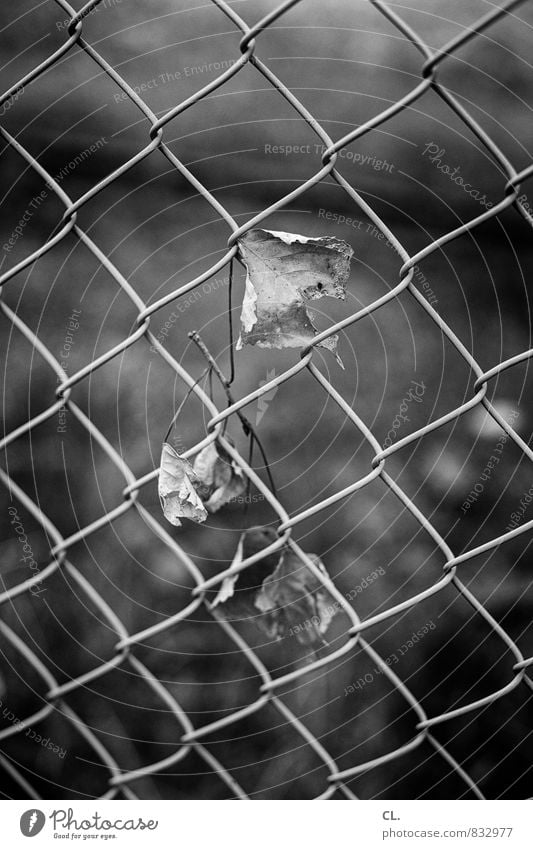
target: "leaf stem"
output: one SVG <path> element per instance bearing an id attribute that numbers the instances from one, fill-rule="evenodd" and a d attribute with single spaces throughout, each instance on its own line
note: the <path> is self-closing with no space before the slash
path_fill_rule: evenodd
<path id="1" fill-rule="evenodd" d="M 188 333 L 189 338 L 196 344 L 217 376 L 225 392 L 229 407 L 235 403 L 230 387 L 230 383 L 223 373 L 197 331 L 192 331 Z M 277 493 L 270 467 L 265 451 L 261 442 L 249 420 L 244 415 L 240 410 L 236 410 L 236 414 L 241 422 L 244 434 L 250 437 L 257 445 L 260 451 L 268 477 L 271 490 L 274 496 L 277 497 Z"/>
<path id="2" fill-rule="evenodd" d="M 211 366 L 208 366 L 201 375 L 188 390 L 185 396 L 181 402 L 178 408 L 171 421 L 165 436 L 163 440 L 164 443 L 167 442 L 169 435 L 189 397 L 196 385 L 200 383 L 206 375 L 207 373 L 211 371 Z"/>
<path id="3" fill-rule="evenodd" d="M 229 386 L 234 382 L 235 372 L 235 365 L 233 341 L 233 328 L 232 305 L 233 272 L 233 257 L 230 262 L 229 274 L 228 297 L 228 308 L 229 330 L 230 356 L 230 377 L 228 383 Z"/>

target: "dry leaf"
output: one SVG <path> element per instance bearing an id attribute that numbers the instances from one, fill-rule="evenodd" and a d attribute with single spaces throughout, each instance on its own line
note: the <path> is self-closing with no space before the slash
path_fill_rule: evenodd
<path id="1" fill-rule="evenodd" d="M 265 578 L 274 572 L 280 558 L 280 551 L 278 550 L 266 556 L 245 570 L 225 578 L 218 593 L 213 601 L 212 606 L 224 605 L 223 613 L 234 618 L 255 618 L 259 616 L 258 610 L 255 606 L 255 597 L 259 591 Z M 241 535 L 235 555 L 231 564 L 230 569 L 239 565 L 245 559 L 262 551 L 278 539 L 277 534 L 274 529 L 267 526 L 251 527 Z"/>
<path id="2" fill-rule="evenodd" d="M 275 637 L 294 636 L 303 645 L 311 647 L 325 643 L 323 638 L 333 618 L 339 609 L 339 605 L 323 584 L 315 576 L 291 549 L 284 551 L 275 572 L 265 580 L 255 600 L 255 605 L 261 612 L 265 613 L 270 635 Z M 327 577 L 327 572 L 320 558 L 314 554 L 308 554 L 314 563 Z"/>
<path id="3" fill-rule="evenodd" d="M 263 558 L 243 571 L 227 576 L 224 580 L 212 604 L 213 608 L 218 607 L 220 614 L 229 620 L 251 620 L 261 630 L 271 636 L 269 619 L 262 614 L 255 605 L 255 599 L 262 586 L 263 581 L 274 572 L 280 558 L 280 551 L 278 550 Z M 243 560 L 261 551 L 279 539 L 273 527 L 252 527 L 241 535 L 236 553 L 230 568 L 239 565 Z"/>
<path id="4" fill-rule="evenodd" d="M 246 286 L 241 315 L 241 335 L 237 343 L 239 351 L 245 343 L 269 348 L 304 347 L 312 342 L 317 332 L 305 302 L 326 296 L 344 299 L 353 250 L 345 241 L 332 237 L 313 238 L 283 232 L 251 229 L 238 241 L 240 257 L 247 269 Z M 335 353 L 338 337 L 333 336 L 318 343 Z"/>
<path id="5" fill-rule="evenodd" d="M 323 637 L 340 606 L 325 587 L 290 548 L 284 547 L 281 553 L 275 552 L 242 572 L 226 577 L 213 603 L 227 619 L 250 619 L 256 626 L 270 637 L 280 639 L 285 636 L 295 636 L 300 644 L 313 648 L 324 643 Z M 232 566 L 240 564 L 242 560 L 262 550 L 278 538 L 273 528 L 251 528 L 242 535 Z M 319 558 L 313 554 L 308 555 L 327 578 L 327 571 Z"/>
<path id="6" fill-rule="evenodd" d="M 246 488 L 246 481 L 242 471 L 228 454 L 214 442 L 210 442 L 196 457 L 193 466 L 194 472 L 205 489 L 201 492 L 197 489 L 203 500 L 208 512 L 216 512 L 225 504 L 242 494 Z"/>
<path id="7" fill-rule="evenodd" d="M 206 520 L 208 514 L 195 488 L 201 484 L 189 462 L 178 455 L 176 451 L 167 443 L 163 443 L 159 476 L 158 491 L 165 518 L 172 524 L 177 526 L 181 525 L 180 518 L 187 518 L 196 522 L 202 522 Z"/>
<path id="8" fill-rule="evenodd" d="M 159 477 L 159 494 L 164 516 L 171 524 L 180 526 L 180 518 L 184 517 L 196 522 L 204 522 L 208 512 L 215 512 L 228 502 L 242 494 L 246 488 L 246 482 L 243 472 L 226 452 L 212 441 L 197 455 L 192 466 L 186 459 L 182 457 L 167 443 L 163 444 Z"/>
<path id="9" fill-rule="evenodd" d="M 211 604 L 211 608 L 214 608 L 219 605 L 227 602 L 235 594 L 235 585 L 239 577 L 239 573 L 228 576 L 224 579 L 218 592 Z M 230 566 L 230 569 L 240 564 L 243 559 L 243 546 L 244 534 L 242 534 L 233 560 Z"/>

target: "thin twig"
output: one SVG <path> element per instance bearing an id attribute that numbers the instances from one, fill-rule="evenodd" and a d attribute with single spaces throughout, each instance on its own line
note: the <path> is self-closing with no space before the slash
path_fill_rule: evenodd
<path id="1" fill-rule="evenodd" d="M 232 301 L 233 273 L 233 257 L 230 262 L 229 273 L 228 298 L 228 308 L 229 330 L 230 354 L 230 377 L 228 383 L 229 386 L 233 383 L 235 375 L 235 362 L 234 358 L 233 335 Z"/>
<path id="2" fill-rule="evenodd" d="M 245 504 L 243 514 L 243 521 L 247 517 L 249 505 L 251 501 L 251 482 L 250 478 L 247 478 L 247 482 L 245 498 Z M 250 435 L 249 446 L 248 460 L 247 460 L 249 468 L 253 468 L 254 439 L 252 435 Z"/>
<path id="3" fill-rule="evenodd" d="M 192 331 L 188 333 L 189 338 L 196 344 L 206 359 L 213 371 L 217 376 L 225 392 L 229 407 L 235 403 L 230 387 L 230 383 L 221 370 L 197 331 Z M 239 409 L 236 414 L 241 422 L 242 428 L 246 436 L 250 436 L 251 440 L 256 443 L 260 451 L 268 477 L 271 490 L 275 497 L 277 497 L 277 491 L 273 479 L 266 453 L 259 438 L 250 422 Z"/>
<path id="4" fill-rule="evenodd" d="M 190 395 L 194 389 L 196 385 L 201 382 L 208 372 L 211 372 L 211 366 L 208 366 L 201 375 L 188 390 L 185 396 L 179 406 L 170 423 L 169 427 L 163 440 L 164 443 L 166 443 L 168 439 L 169 435 L 179 416 Z"/>
<path id="5" fill-rule="evenodd" d="M 228 397 L 233 404 L 233 400 L 229 391 L 229 382 L 222 372 L 216 361 L 213 357 L 197 331 L 190 331 L 188 334 L 189 338 L 197 345 L 207 361 L 219 379 L 226 391 Z"/>

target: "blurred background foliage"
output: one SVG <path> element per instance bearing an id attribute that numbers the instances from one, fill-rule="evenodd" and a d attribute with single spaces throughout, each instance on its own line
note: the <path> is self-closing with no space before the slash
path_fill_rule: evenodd
<path id="1" fill-rule="evenodd" d="M 258 37 L 257 52 L 336 140 L 409 92 L 420 81 L 421 54 L 368 2 L 304 0 Z M 472 134 L 432 89 L 409 107 L 347 148 L 337 167 L 412 253 L 483 210 L 423 152 L 437 144 L 442 158 L 493 204 L 503 198 L 506 176 Z M 308 178 L 320 168 L 317 136 L 253 67 L 249 67 L 164 127 L 164 141 L 241 224 Z M 157 150 L 84 205 L 77 220 L 148 304 L 179 287 L 212 265 L 225 251 L 229 228 Z M 405 294 L 341 333 L 342 372 L 328 352 L 315 351 L 315 362 L 383 444 L 413 379 L 424 384 L 422 403 L 411 403 L 400 438 L 471 398 L 475 375 L 415 300 Z M 75 199 L 149 143 L 149 123 L 107 75 L 76 46 L 0 111 L 3 124 Z M 159 115 L 196 92 L 239 55 L 239 34 L 214 3 L 106 0 L 84 22 L 83 35 Z M 420 265 L 438 310 L 485 370 L 532 345 L 528 287 L 533 251 L 528 224 L 512 208 L 433 254 Z M 504 532 L 532 480 L 528 463 L 510 440 L 480 497 L 465 513 L 461 507 L 500 441 L 499 429 L 477 409 L 411 445 L 388 461 L 387 469 L 458 554 Z M 295 536 L 305 550 L 319 553 L 340 591 L 349 595 L 378 566 L 385 571 L 352 601 L 361 618 L 371 616 L 429 587 L 441 577 L 442 556 L 393 494 L 379 480 L 297 526 Z M 493 692 L 511 680 L 514 658 L 486 623 L 451 587 L 366 633 L 385 659 L 430 621 L 437 626 L 393 668 L 432 716 Z M 81 310 L 68 360 L 69 375 L 121 341 L 135 329 L 136 309 L 90 252 L 71 235 L 6 285 L 1 295 L 59 360 L 73 309 Z M 262 411 L 258 427 L 282 503 L 291 515 L 345 487 L 369 471 L 373 451 L 305 370 L 279 388 Z M 445 60 L 438 75 L 519 170 L 531 162 L 531 7 L 524 5 Z M 373 667 L 357 648 L 332 666 L 304 678 L 285 698 L 343 769 L 395 749 L 415 736 L 416 715 L 383 675 L 348 696 L 344 690 Z M 124 481 L 109 459 L 69 413 L 62 433 L 56 416 L 6 448 L 4 462 L 12 478 L 36 501 L 66 537 L 120 503 Z M 139 477 L 158 466 L 161 439 L 186 389 L 172 370 L 143 339 L 74 387 L 72 396 Z M 181 610 L 190 600 L 191 577 L 163 543 L 130 511 L 70 550 L 69 556 L 132 633 Z M 134 649 L 199 727 L 256 699 L 259 681 L 252 668 L 206 613 L 201 612 Z M 345 238 L 355 251 L 346 304 L 320 300 L 317 319 L 321 327 L 374 301 L 397 283 L 401 262 L 337 185 L 328 178 L 264 223 L 270 229 Z M 62 569 L 46 581 L 42 595 L 24 594 L 2 608 L 2 615 L 63 682 L 112 657 L 116 638 Z M 254 799 L 311 797 L 323 791 L 326 769 L 286 722 L 269 706 L 209 739 L 209 747 Z M 531 796 L 531 700 L 524 686 L 483 709 L 434 730 L 490 798 Z M 74 692 L 68 700 L 126 770 L 173 753 L 181 733 L 174 718 L 127 665 Z M 530 532 L 460 567 L 460 577 L 528 656 L 532 654 Z M 38 729 L 68 750 L 63 760 L 17 734 L 2 746 L 45 797 L 85 797 L 105 793 L 107 773 L 79 733 L 56 711 Z M 44 183 L 8 144 L 1 157 L 3 204 L 0 245 L 5 245 L 28 207 L 33 214 L 11 251 L 2 250 L 3 272 L 38 248 L 55 231 L 64 210 L 50 191 L 35 210 L 30 205 Z M 186 334 L 196 328 L 225 371 L 229 366 L 227 268 L 195 302 L 170 304 L 151 317 L 156 336 L 174 310 L 178 315 L 164 346 L 197 378 L 206 364 Z M 66 40 L 66 16 L 57 3 L 23 1 L 1 7 L 4 89 L 16 82 Z M 444 798 L 462 796 L 467 788 L 427 744 L 381 768 L 366 772 L 349 785 L 364 798 Z M 51 406 L 58 381 L 51 369 L 2 315 L 5 432 Z M 208 577 L 229 565 L 242 528 L 276 520 L 263 500 L 231 505 L 199 527 L 188 523 L 170 532 Z M 417 0 L 396 10 L 436 50 L 487 11 L 486 2 Z M 134 791 L 148 798 L 225 798 L 229 791 L 194 754 L 161 775 L 135 782 Z M 21 718 L 42 706 L 43 685 L 29 666 L 3 641 L 4 703 Z M 530 376 L 527 360 L 489 383 L 488 395 L 505 414 L 517 410 L 515 427 L 527 442 L 531 433 Z M 248 349 L 236 353 L 235 397 L 241 397 L 297 360 L 297 352 Z M 274 676 L 290 669 L 303 658 L 294 640 L 271 645 L 247 622 L 239 627 Z M 2 580 L 8 588 L 28 577 L 5 501 L 2 543 Z M 189 400 L 174 434 L 187 449 L 204 437 L 207 418 L 199 402 Z M 49 545 L 39 525 L 20 504 L 17 508 L 38 563 L 46 565 Z M 271 3 L 243 0 L 232 5 L 251 24 L 273 7 Z M 154 482 L 140 493 L 141 504 L 161 519 Z M 236 264 L 233 306 L 236 324 L 244 286 L 244 269 Z M 330 632 L 332 649 L 342 645 L 347 622 L 339 615 Z M 268 146 L 309 145 L 305 153 L 272 152 Z M 15 797 L 21 790 L 2 772 L 2 793 Z M 229 430 L 244 455 L 248 448 L 236 421 Z M 254 423 L 260 412 L 253 404 L 245 412 Z M 100 139 L 97 150 L 68 165 Z M 341 214 L 362 223 L 337 223 Z"/>

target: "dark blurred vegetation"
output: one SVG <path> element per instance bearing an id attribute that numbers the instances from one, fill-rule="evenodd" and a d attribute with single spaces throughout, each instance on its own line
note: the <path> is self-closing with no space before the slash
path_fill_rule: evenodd
<path id="1" fill-rule="evenodd" d="M 257 52 L 336 140 L 410 91 L 420 79 L 421 55 L 367 2 L 305 0 L 257 38 Z M 165 126 L 164 141 L 241 224 L 320 168 L 314 133 L 252 66 Z M 444 149 L 442 158 L 494 204 L 503 197 L 506 176 L 470 131 L 432 91 L 347 149 L 393 166 L 380 169 L 340 156 L 339 170 L 383 218 L 411 254 L 483 209 L 423 155 L 430 142 Z M 77 221 L 149 304 L 208 269 L 225 251 L 229 228 L 157 150 L 82 206 Z M 316 351 L 315 362 L 382 443 L 413 380 L 426 386 L 421 404 L 411 403 L 401 437 L 470 399 L 475 375 L 419 304 L 406 294 L 341 333 L 342 372 L 329 354 Z M 2 125 L 76 198 L 149 143 L 149 123 L 109 77 L 76 46 L 2 111 Z M 530 227 L 512 208 L 433 254 L 419 265 L 438 302 L 435 307 L 485 370 L 531 346 L 528 282 L 533 256 Z M 386 467 L 457 554 L 503 533 L 532 479 L 527 459 L 510 440 L 477 502 L 464 513 L 461 506 L 482 473 L 501 435 L 478 408 L 399 452 Z M 215 78 L 211 65 L 238 58 L 239 33 L 212 3 L 107 1 L 84 22 L 84 38 L 161 114 Z M 354 606 L 364 619 L 433 585 L 441 576 L 443 556 L 394 494 L 378 481 L 297 526 L 295 535 L 305 550 L 320 553 L 339 589 L 347 594 L 378 566 L 386 572 L 355 597 Z M 437 626 L 393 667 L 431 717 L 495 692 L 512 679 L 514 657 L 484 619 L 451 586 L 365 634 L 385 659 L 430 621 Z M 4 287 L 3 298 L 59 360 L 72 310 L 82 310 L 67 366 L 70 375 L 124 339 L 135 327 L 137 310 L 87 248 L 70 235 Z M 271 397 L 259 426 L 281 501 L 291 515 L 349 485 L 369 471 L 373 451 L 307 372 L 301 372 Z M 344 769 L 393 750 L 414 737 L 417 716 L 384 675 L 348 696 L 344 690 L 374 666 L 358 648 L 327 669 L 309 676 L 284 697 Z M 67 537 L 120 503 L 125 482 L 109 458 L 70 413 L 63 434 L 55 416 L 6 448 L 3 462 L 12 477 Z M 519 170 L 531 162 L 530 8 L 526 4 L 444 61 L 439 76 Z M 132 634 L 177 612 L 190 602 L 191 576 L 132 509 L 70 550 L 69 557 Z M 143 339 L 75 386 L 71 395 L 139 477 L 156 467 L 163 435 L 186 390 L 180 378 Z M 257 699 L 259 681 L 253 667 L 202 610 L 134 650 L 199 727 Z M 51 576 L 41 596 L 22 595 L 2 607 L 2 615 L 63 683 L 113 657 L 116 636 L 64 569 Z M 286 721 L 269 706 L 207 739 L 210 749 L 255 799 L 313 797 L 325 788 L 326 769 Z M 522 685 L 493 704 L 433 730 L 489 797 L 531 796 L 531 693 Z M 69 695 L 68 701 L 126 770 L 155 761 L 175 751 L 182 729 L 162 702 L 127 664 Z M 401 261 L 367 227 L 368 220 L 332 180 L 327 179 L 264 223 L 270 229 L 346 238 L 356 251 L 346 304 L 319 302 L 321 327 L 373 301 L 397 283 Z M 461 579 L 528 656 L 532 654 L 530 532 L 458 568 Z M 20 735 L 5 741 L 2 748 L 46 798 L 94 796 L 105 792 L 107 773 L 83 738 L 57 711 L 38 728 L 68 751 L 62 760 Z M 15 82 L 66 41 L 65 14 L 56 3 L 22 1 L 1 7 L 4 88 Z M 465 784 L 427 744 L 349 784 L 364 798 L 448 798 L 469 794 Z M 52 405 L 58 380 L 49 366 L 3 315 L 5 429 L 7 433 Z M 206 365 L 186 334 L 197 328 L 223 369 L 228 369 L 227 268 L 211 291 L 182 311 L 165 345 L 196 379 Z M 241 528 L 276 520 L 266 502 L 256 501 L 247 510 L 235 503 L 202 525 L 168 530 L 208 577 L 229 565 Z M 225 798 L 230 792 L 194 753 L 166 772 L 132 785 L 141 797 Z M 436 49 L 487 11 L 482 1 L 417 2 L 397 11 Z M 8 144 L 2 150 L 3 211 L 0 244 L 5 244 L 44 182 Z M 25 660 L 2 640 L 3 702 L 21 718 L 42 707 L 45 687 Z M 525 361 L 489 383 L 488 395 L 505 415 L 517 410 L 516 429 L 527 442 L 531 433 L 531 374 Z M 41 246 L 61 221 L 63 208 L 50 191 L 10 252 L 2 250 L 2 272 Z M 297 353 L 249 349 L 236 354 L 235 398 L 297 361 Z M 298 645 L 271 644 L 245 622 L 240 629 L 274 676 L 303 660 Z M 5 502 L 1 576 L 8 587 L 28 578 Z M 206 417 L 199 402 L 188 402 L 176 433 L 187 448 L 204 438 Z M 25 507 L 16 505 L 36 558 L 44 567 L 50 542 Z M 248 0 L 233 5 L 249 23 L 259 19 L 273 4 Z M 155 482 L 142 489 L 139 501 L 162 522 Z M 265 145 L 310 145 L 310 154 L 265 153 Z M 342 646 L 347 622 L 340 615 L 330 631 L 332 649 Z M 237 265 L 233 317 L 237 320 L 245 275 Z M 359 228 L 326 219 L 321 209 L 361 220 Z M 176 303 L 154 314 L 151 325 L 157 335 Z M 100 147 L 73 170 L 68 164 L 100 138 Z M 2 772 L 3 794 L 17 797 L 21 790 Z M 235 421 L 230 432 L 245 455 L 246 443 Z"/>

